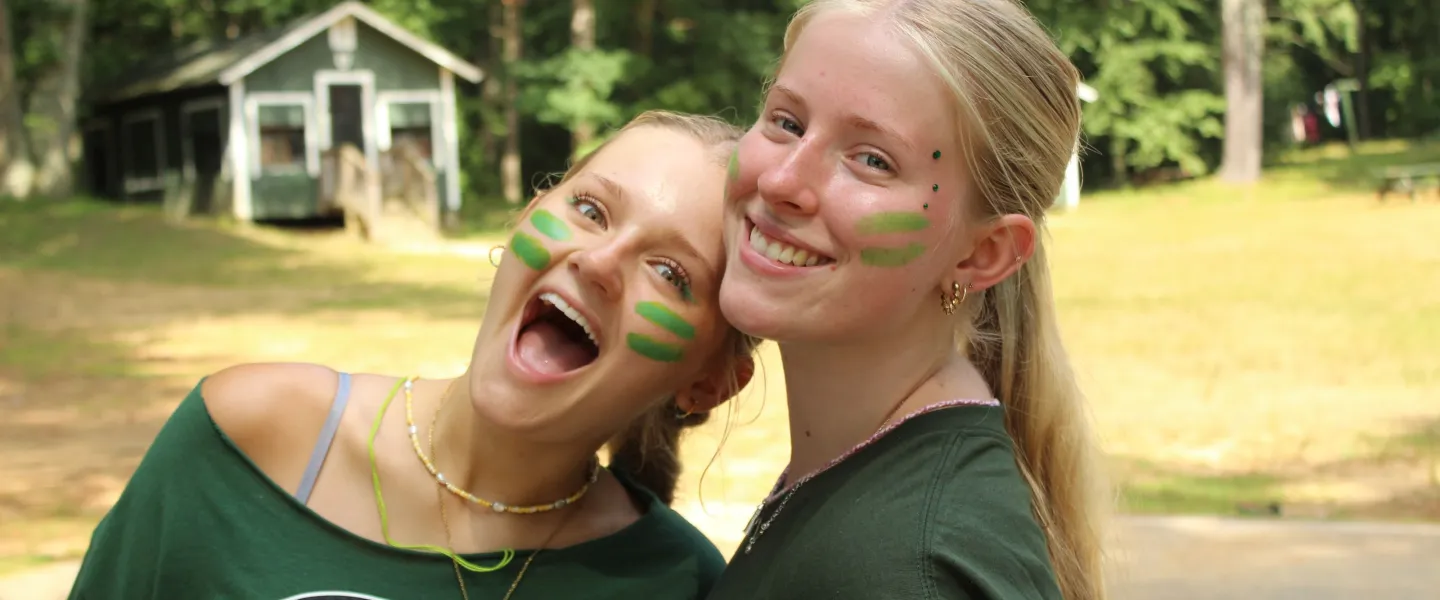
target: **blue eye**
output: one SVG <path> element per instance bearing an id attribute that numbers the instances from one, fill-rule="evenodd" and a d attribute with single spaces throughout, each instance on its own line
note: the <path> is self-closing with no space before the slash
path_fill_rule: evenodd
<path id="1" fill-rule="evenodd" d="M 683 269 L 677 264 L 666 262 L 658 262 L 653 264 L 653 266 L 658 274 L 668 283 L 677 289 L 685 301 L 693 301 L 693 296 L 690 281 L 688 276 Z"/>
<path id="2" fill-rule="evenodd" d="M 887 161 L 872 153 L 864 153 L 862 156 L 862 161 L 866 166 L 877 170 L 886 171 L 890 171 L 891 168 Z"/>
<path id="3" fill-rule="evenodd" d="M 568 203 L 572 205 L 576 211 L 586 218 L 605 228 L 608 222 L 605 212 L 593 198 L 585 194 L 578 194 L 568 199 Z"/>
<path id="4" fill-rule="evenodd" d="M 797 121 L 783 116 L 779 116 L 772 119 L 772 121 L 783 130 L 797 136 L 803 136 L 804 130 Z"/>

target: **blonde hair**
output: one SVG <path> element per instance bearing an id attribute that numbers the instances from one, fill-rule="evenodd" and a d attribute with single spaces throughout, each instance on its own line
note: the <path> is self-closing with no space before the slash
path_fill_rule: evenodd
<path id="1" fill-rule="evenodd" d="M 634 480 L 654 493 L 667 505 L 672 503 L 681 468 L 678 451 L 680 435 L 684 429 L 708 422 L 709 412 L 681 415 L 673 402 L 666 401 L 649 410 L 608 443 L 612 467 L 621 469 Z M 713 151 L 713 158 L 722 166 L 733 150 L 744 131 L 718 118 L 658 110 L 641 113 L 617 131 L 593 151 L 577 159 L 560 178 L 558 184 L 562 184 L 581 172 L 592 158 L 626 131 L 643 127 L 662 127 L 689 135 Z M 737 360 L 753 354 L 760 341 L 731 328 L 716 358 L 727 372 L 732 395 L 740 391 L 736 374 Z"/>
<path id="2" fill-rule="evenodd" d="M 884 19 L 926 59 L 954 96 L 961 131 L 957 132 L 971 179 L 974 217 L 983 219 L 1005 214 L 1022 214 L 1032 219 L 1043 232 L 1044 214 L 1058 194 L 1065 169 L 1078 144 L 1081 115 L 1077 95 L 1078 72 L 1030 14 L 1013 0 L 813 0 L 798 11 L 785 33 L 785 48 L 790 49 L 808 22 L 822 12 L 841 10 Z M 1016 273 L 969 302 L 969 320 L 960 333 L 967 345 L 967 355 L 1005 406 L 1007 429 L 1015 443 L 1018 465 L 1031 490 L 1033 512 L 1045 532 L 1050 558 L 1064 597 L 1070 600 L 1097 600 L 1105 596 L 1099 523 L 1101 499 L 1095 452 L 1084 402 L 1060 339 L 1043 240 L 1037 238 L 1034 256 Z"/>

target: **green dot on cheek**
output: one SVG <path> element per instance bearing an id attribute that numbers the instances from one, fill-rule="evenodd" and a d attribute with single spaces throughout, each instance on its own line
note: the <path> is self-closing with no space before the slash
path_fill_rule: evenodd
<path id="1" fill-rule="evenodd" d="M 540 270 L 549 265 L 551 258 L 549 251 L 535 238 L 522 232 L 516 232 L 509 243 L 509 249 L 524 263 L 532 269 Z"/>
<path id="2" fill-rule="evenodd" d="M 570 239 L 571 232 L 568 226 L 558 217 L 544 209 L 538 209 L 532 213 L 530 220 L 533 226 L 542 234 L 554 240 L 561 241 Z"/>
<path id="3" fill-rule="evenodd" d="M 879 247 L 865 248 L 861 250 L 861 262 L 871 266 L 884 267 L 897 267 L 906 265 L 924 253 L 925 246 L 917 242 L 901 247 L 891 248 Z"/>
<path id="4" fill-rule="evenodd" d="M 627 344 L 632 350 L 641 355 L 660 362 L 679 362 L 683 357 L 683 351 L 679 345 L 661 342 L 645 335 L 630 332 L 627 336 Z"/>

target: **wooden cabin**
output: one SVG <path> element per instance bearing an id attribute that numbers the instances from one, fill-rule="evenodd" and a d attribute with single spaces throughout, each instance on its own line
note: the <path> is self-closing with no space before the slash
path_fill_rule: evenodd
<path id="1" fill-rule="evenodd" d="M 353 212 L 377 216 L 392 198 L 403 197 L 422 210 L 425 222 L 438 223 L 441 211 L 457 212 L 461 204 L 455 78 L 478 83 L 484 75 L 478 67 L 419 37 L 358 2 L 345 2 L 323 13 L 303 19 L 275 31 L 190 48 L 121 77 L 85 102 L 88 112 L 84 127 L 84 180 L 95 195 L 120 199 L 161 200 L 181 213 L 228 213 L 241 221 L 299 219 Z"/>

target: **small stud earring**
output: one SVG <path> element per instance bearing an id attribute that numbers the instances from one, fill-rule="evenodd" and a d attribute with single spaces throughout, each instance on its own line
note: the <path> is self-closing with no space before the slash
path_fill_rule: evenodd
<path id="1" fill-rule="evenodd" d="M 490 248 L 488 257 L 490 263 L 494 267 L 498 268 L 503 258 L 504 253 L 506 249 L 506 245 L 497 245 Z M 497 258 L 497 249 L 499 251 L 499 255 Z"/>

